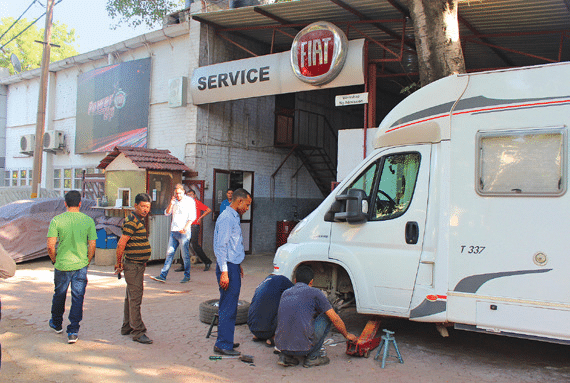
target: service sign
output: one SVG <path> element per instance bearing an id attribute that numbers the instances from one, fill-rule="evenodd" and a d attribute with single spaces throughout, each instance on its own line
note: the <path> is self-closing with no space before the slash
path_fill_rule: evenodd
<path id="1" fill-rule="evenodd" d="M 302 45 L 305 52 L 300 59 L 302 66 L 306 67 L 305 77 L 314 77 L 310 80 L 320 79 L 321 83 L 302 81 L 292 69 L 290 51 L 215 64 L 196 68 L 193 73 L 190 88 L 193 105 L 199 105 L 209 103 L 272 95 L 364 84 L 364 39 L 352 40 L 348 43 L 347 53 L 344 60 L 344 65 L 335 65 L 335 49 L 329 51 L 337 44 L 328 39 L 327 35 L 321 35 L 320 42 L 315 42 L 317 35 L 312 35 L 310 44 Z M 336 71 L 335 76 L 330 75 Z"/>
<path id="2" fill-rule="evenodd" d="M 325 21 L 322 21 L 311 24 L 298 33 L 293 42 L 291 50 L 291 65 L 296 76 L 302 81 L 314 85 L 320 85 L 325 84 L 333 80 L 339 73 L 342 69 L 347 57 L 348 43 L 346 35 L 335 25 Z"/>

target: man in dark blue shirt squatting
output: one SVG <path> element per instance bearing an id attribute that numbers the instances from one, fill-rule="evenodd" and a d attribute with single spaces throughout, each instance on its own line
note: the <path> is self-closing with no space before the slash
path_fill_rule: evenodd
<path id="1" fill-rule="evenodd" d="M 254 293 L 248 313 L 248 319 L 247 323 L 255 342 L 261 341 L 265 341 L 268 347 L 275 345 L 273 340 L 277 326 L 277 316 L 280 300 L 283 292 L 294 285 L 286 276 L 272 274 L 259 284 Z"/>
<path id="2" fill-rule="evenodd" d="M 357 337 L 347 331 L 344 323 L 334 310 L 322 291 L 316 288 L 312 287 L 314 275 L 313 271 L 309 266 L 303 265 L 296 270 L 294 286 L 285 291 L 282 295 L 278 311 L 278 324 L 275 337 L 275 345 L 281 352 L 279 357 L 278 364 L 287 367 L 299 364 L 298 356 L 304 356 L 303 367 L 311 367 L 328 364 L 330 360 L 327 356 L 321 356 L 320 351 L 332 323 L 347 340 L 356 341 Z"/>

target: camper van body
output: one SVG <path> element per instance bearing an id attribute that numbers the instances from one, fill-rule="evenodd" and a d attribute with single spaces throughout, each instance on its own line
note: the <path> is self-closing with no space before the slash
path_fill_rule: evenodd
<path id="1" fill-rule="evenodd" d="M 565 343 L 570 340 L 570 240 L 570 196 L 568 192 L 568 127 L 570 123 L 570 62 L 547 65 L 451 76 L 432 83 L 409 96 L 391 111 L 380 124 L 375 142 L 375 150 L 337 186 L 318 208 L 296 226 L 285 245 L 278 249 L 274 262 L 275 272 L 293 278 L 296 268 L 302 264 L 311 265 L 315 272 L 315 284 L 341 301 L 354 297 L 358 313 L 408 318 L 416 321 L 454 324 L 456 328 L 497 333 Z"/>

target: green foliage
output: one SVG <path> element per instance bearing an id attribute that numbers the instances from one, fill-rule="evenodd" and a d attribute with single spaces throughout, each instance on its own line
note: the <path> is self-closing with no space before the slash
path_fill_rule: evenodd
<path id="1" fill-rule="evenodd" d="M 117 21 L 116 27 L 120 24 L 126 22 L 128 26 L 133 27 L 139 26 L 143 23 L 150 27 L 156 26 L 157 24 L 161 24 L 164 16 L 175 11 L 176 9 L 180 9 L 185 2 L 184 0 L 108 0 L 106 7 L 107 12 L 112 19 Z"/>
<path id="2" fill-rule="evenodd" d="M 414 82 L 404 87 L 400 90 L 400 94 L 404 94 L 407 96 L 411 94 L 417 90 L 421 87 L 419 83 L 415 82 Z"/>
<path id="3" fill-rule="evenodd" d="M 34 41 L 44 41 L 44 28 L 38 28 L 37 24 L 43 21 L 39 21 L 9 43 L 5 44 L 16 36 L 32 22 L 22 18 L 18 23 L 11 28 L 4 36 L 0 42 L 0 46 L 5 45 L 0 52 L 0 67 L 4 67 L 9 68 L 11 74 L 15 73 L 11 63 L 10 58 L 12 53 L 17 55 L 21 63 L 22 71 L 30 70 L 41 66 L 43 49 L 43 45 Z M 58 61 L 79 54 L 74 45 L 76 38 L 74 29 L 68 30 L 68 25 L 55 22 L 52 27 L 51 43 L 60 45 L 60 49 L 52 46 L 50 52 L 50 62 Z M 15 19 L 10 17 L 0 19 L 0 36 L 14 23 Z"/>

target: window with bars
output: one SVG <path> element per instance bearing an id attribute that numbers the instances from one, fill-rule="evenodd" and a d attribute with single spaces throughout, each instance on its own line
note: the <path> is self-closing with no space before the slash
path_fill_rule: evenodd
<path id="1" fill-rule="evenodd" d="M 87 168 L 58 168 L 54 169 L 53 175 L 54 189 L 60 191 L 62 195 L 71 190 L 82 190 L 83 171 L 89 174 L 100 173 L 100 170 L 93 167 Z"/>
<path id="2" fill-rule="evenodd" d="M 31 185 L 32 181 L 32 169 L 19 169 L 17 170 L 4 170 L 4 179 L 3 186 L 27 186 Z"/>

